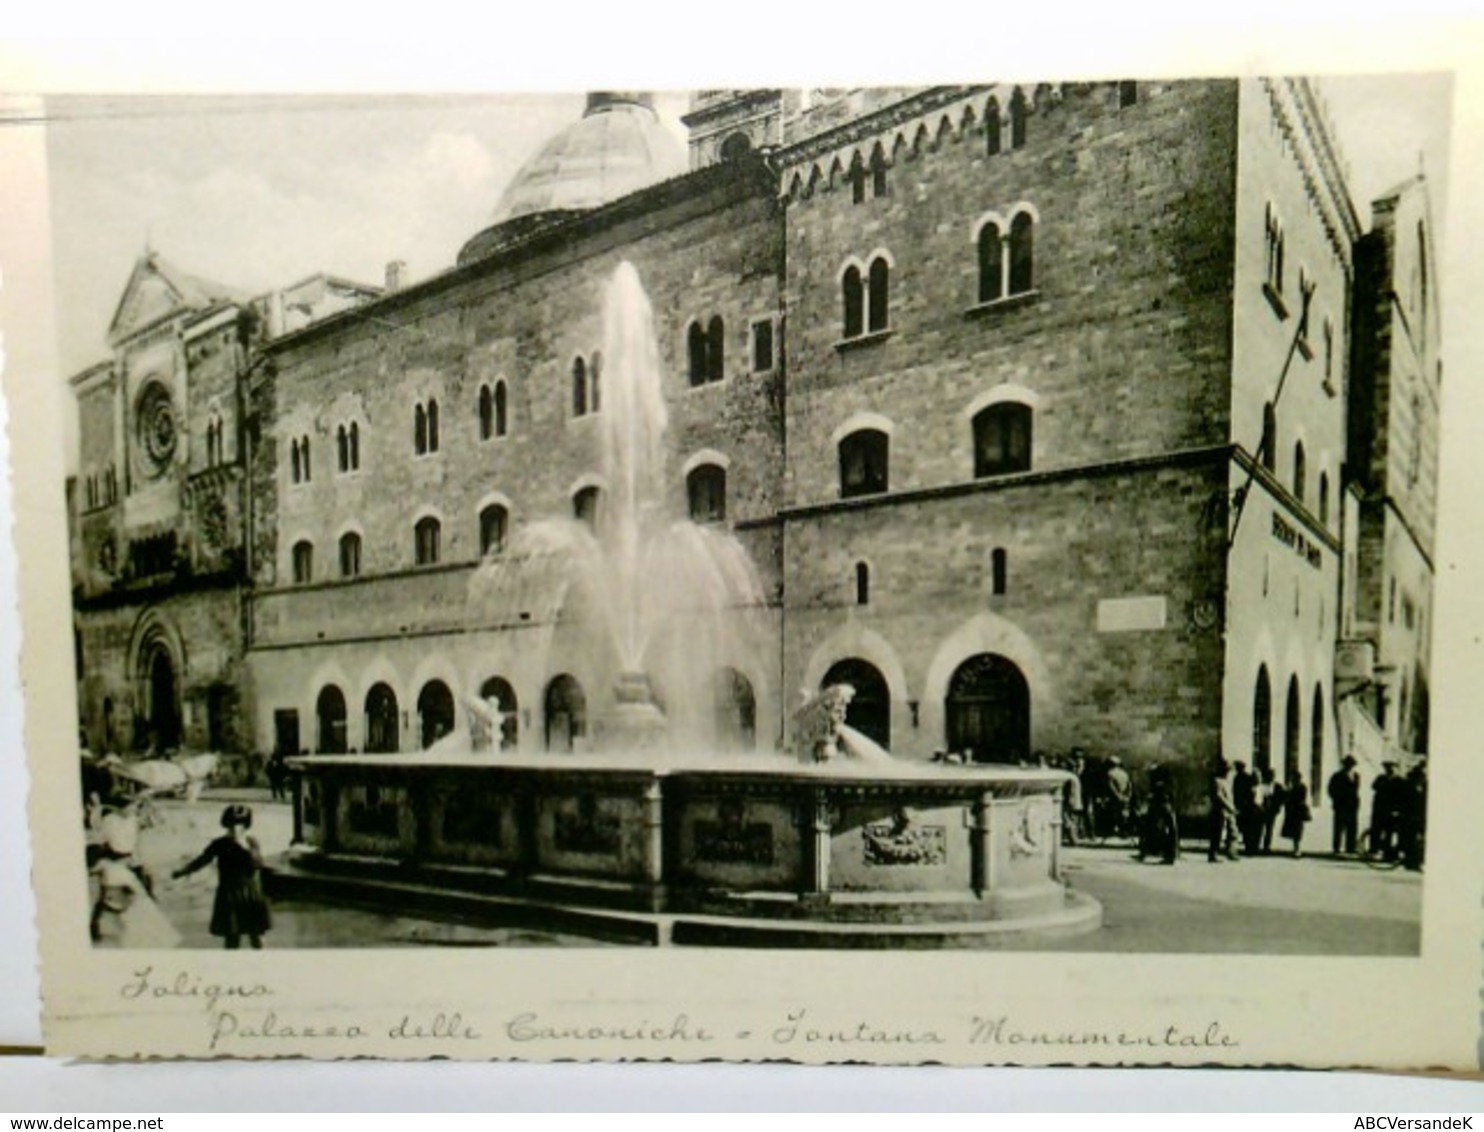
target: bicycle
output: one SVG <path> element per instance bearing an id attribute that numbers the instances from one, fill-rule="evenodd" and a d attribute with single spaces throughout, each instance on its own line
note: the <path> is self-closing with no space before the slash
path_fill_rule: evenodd
<path id="1" fill-rule="evenodd" d="M 1402 864 L 1400 849 L 1393 843 L 1389 847 L 1377 846 L 1378 837 L 1375 830 L 1367 829 L 1361 833 L 1358 844 L 1358 857 L 1371 868 L 1382 870 L 1394 870 Z"/>

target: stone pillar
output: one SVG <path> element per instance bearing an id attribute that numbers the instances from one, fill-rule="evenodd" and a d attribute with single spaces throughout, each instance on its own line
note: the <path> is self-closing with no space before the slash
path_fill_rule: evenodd
<path id="1" fill-rule="evenodd" d="M 304 774 L 298 770 L 291 774 L 292 821 L 293 825 L 291 845 L 300 845 L 304 843 L 304 833 L 303 810 Z"/>
<path id="2" fill-rule="evenodd" d="M 994 888 L 993 827 L 993 793 L 984 793 L 976 800 L 972 809 L 971 840 L 971 866 L 973 891 L 978 898 L 985 899 Z"/>
<path id="3" fill-rule="evenodd" d="M 825 787 L 815 787 L 809 802 L 805 804 L 805 840 L 806 852 L 805 899 L 822 903 L 827 902 L 830 888 L 830 860 L 832 827 L 829 796 Z"/>
<path id="4" fill-rule="evenodd" d="M 644 855 L 644 876 L 650 910 L 661 911 L 665 905 L 665 868 L 664 855 L 665 841 L 663 783 L 656 775 L 645 785 L 643 793 Z"/>

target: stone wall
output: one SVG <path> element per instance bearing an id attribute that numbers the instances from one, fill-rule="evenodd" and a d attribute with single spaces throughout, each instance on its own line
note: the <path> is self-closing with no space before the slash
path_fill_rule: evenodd
<path id="1" fill-rule="evenodd" d="M 880 669 L 891 688 L 891 750 L 898 756 L 922 759 L 947 746 L 943 698 L 955 668 L 970 656 L 985 652 L 1005 656 L 1019 668 L 1031 688 L 1031 750 L 1004 755 L 1061 754 L 1078 745 L 1094 754 L 1122 756 L 1138 769 L 1164 759 L 1186 762 L 1193 776 L 1220 744 L 1222 628 L 1210 607 L 1219 602 L 1224 547 L 1220 528 L 1209 528 L 1207 502 L 1226 476 L 1220 452 L 1200 461 L 1132 467 L 1095 476 L 1079 475 L 842 505 L 790 518 L 786 528 L 785 678 L 787 690 L 815 688 L 831 663 L 852 656 Z M 993 593 L 992 553 L 1006 550 L 1006 592 Z M 870 569 L 869 601 L 856 604 L 855 566 L 864 561 Z M 1131 599 L 1140 599 L 1135 620 L 1119 620 Z"/>
<path id="2" fill-rule="evenodd" d="M 231 587 L 174 593 L 152 602 L 95 603 L 76 612 L 76 625 L 81 637 L 82 667 L 79 682 L 80 723 L 92 749 L 127 751 L 144 745 L 144 677 L 139 670 L 141 644 L 147 636 L 159 636 L 169 650 L 175 668 L 182 725 L 181 747 L 185 750 L 245 751 L 251 748 L 251 689 L 242 660 L 242 595 Z M 105 700 L 111 703 L 112 733 L 107 735 Z"/>
<path id="3" fill-rule="evenodd" d="M 974 476 L 970 417 L 979 397 L 1009 390 L 1034 407 L 1033 468 L 1063 467 L 1225 442 L 1228 431 L 1236 88 L 1231 82 L 1140 84 L 1138 103 L 1119 109 L 1114 84 L 1068 88 L 1060 99 L 1047 98 L 1031 113 L 1025 147 L 987 154 L 980 98 L 944 109 L 925 123 L 933 140 L 894 151 L 885 194 L 855 203 L 849 180 L 826 181 L 788 204 L 788 502 L 795 506 L 838 496 L 837 433 L 855 414 L 869 410 L 891 420 L 891 487 L 915 488 L 962 482 Z M 976 232 L 991 214 L 1005 224 L 1023 208 L 1035 214 L 1032 290 L 997 303 L 979 303 Z M 843 342 L 841 273 L 850 258 L 865 268 L 879 254 L 891 259 L 889 334 Z M 870 150 L 871 138 L 814 161 L 821 166 Z M 887 149 L 895 145 L 893 129 L 882 130 Z M 913 122 L 895 128 L 910 139 Z"/>

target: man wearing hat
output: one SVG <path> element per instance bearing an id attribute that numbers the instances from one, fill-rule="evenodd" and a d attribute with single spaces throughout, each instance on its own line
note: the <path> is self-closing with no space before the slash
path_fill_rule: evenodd
<path id="1" fill-rule="evenodd" d="M 1403 781 L 1397 773 L 1397 763 L 1393 761 L 1383 762 L 1383 773 L 1372 783 L 1371 853 L 1384 856 L 1387 861 L 1395 861 L 1397 852 L 1396 840 L 1398 811 L 1403 800 L 1402 795 L 1405 788 Z"/>
<path id="2" fill-rule="evenodd" d="M 1356 758 L 1346 755 L 1341 765 L 1330 778 L 1327 785 L 1327 792 L 1333 812 L 1333 831 L 1332 850 L 1337 855 L 1343 853 L 1353 855 L 1356 850 L 1361 787 Z"/>

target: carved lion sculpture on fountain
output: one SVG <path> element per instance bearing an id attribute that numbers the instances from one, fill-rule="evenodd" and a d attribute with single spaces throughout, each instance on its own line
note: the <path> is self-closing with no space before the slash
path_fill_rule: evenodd
<path id="1" fill-rule="evenodd" d="M 825 763 L 841 759 L 875 763 L 888 763 L 892 761 L 889 753 L 846 723 L 849 706 L 855 695 L 855 689 L 846 683 L 826 687 L 816 694 L 806 694 L 803 704 L 792 715 L 792 746 L 804 763 Z"/>

